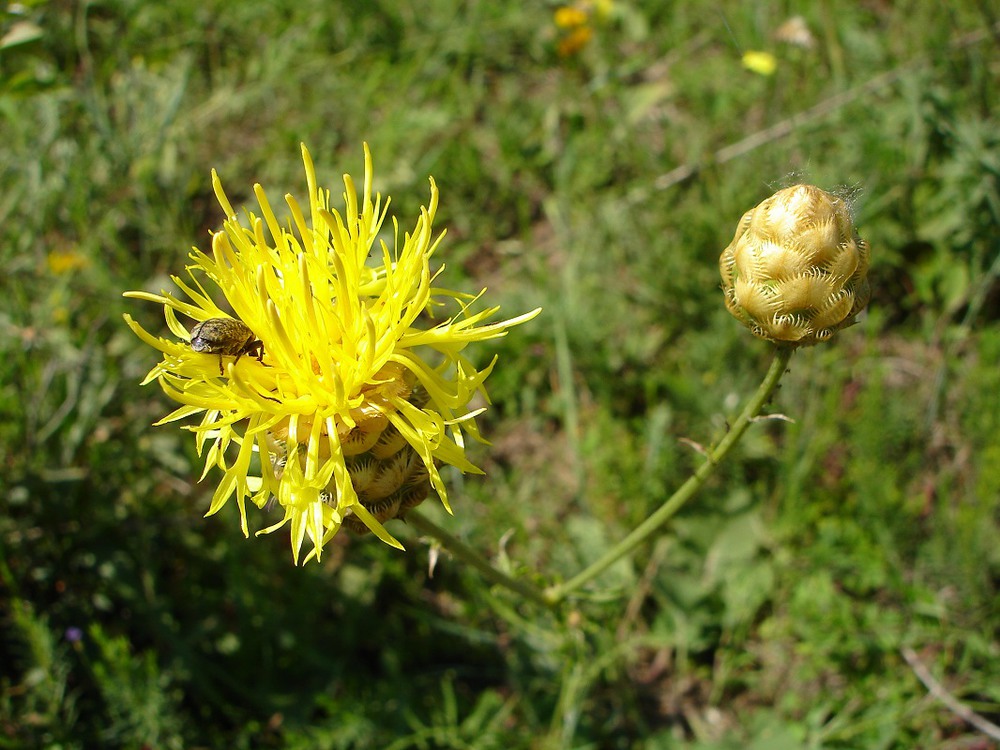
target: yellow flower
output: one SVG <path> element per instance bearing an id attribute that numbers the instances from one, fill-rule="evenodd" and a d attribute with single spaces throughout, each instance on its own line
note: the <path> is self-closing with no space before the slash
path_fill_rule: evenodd
<path id="1" fill-rule="evenodd" d="M 777 65 L 777 61 L 773 54 L 761 51 L 748 51 L 742 57 L 742 63 L 745 68 L 762 76 L 770 76 L 775 72 Z"/>
<path id="2" fill-rule="evenodd" d="M 557 27 L 564 29 L 571 29 L 577 27 L 586 25 L 590 19 L 589 13 L 581 8 L 572 6 L 561 6 L 555 10 L 553 17 L 553 21 Z"/>
<path id="3" fill-rule="evenodd" d="M 569 57 L 574 55 L 581 51 L 590 41 L 593 37 L 593 29 L 589 26 L 582 26 L 573 29 L 559 39 L 557 46 L 557 52 L 560 57 Z"/>
<path id="4" fill-rule="evenodd" d="M 213 233 L 211 254 L 191 251 L 190 282 L 171 277 L 188 301 L 172 293 L 126 292 L 126 296 L 161 303 L 174 339 L 153 336 L 126 314 L 126 322 L 140 338 L 164 354 L 143 382 L 159 381 L 166 394 L 183 405 L 156 424 L 201 415 L 200 423 L 193 426 L 199 455 L 205 454 L 204 477 L 214 465 L 224 471 L 207 515 L 215 514 L 235 495 L 244 534 L 248 534 L 246 498 L 260 508 L 278 503 L 284 517 L 261 534 L 289 524 L 295 561 L 307 536 L 316 559 L 341 526 L 371 531 L 388 544 L 403 548 L 381 524 L 423 500 L 432 486 L 450 512 L 438 465 L 450 464 L 465 472 L 482 472 L 465 458 L 464 435 L 482 441 L 468 406 L 497 361 L 479 370 L 462 352 L 468 343 L 504 336 L 510 327 L 534 318 L 540 310 L 486 325 L 499 308 L 471 311 L 479 297 L 432 286 L 436 274 L 428 264 L 443 235 L 431 234 L 439 193 L 431 178 L 429 203 L 401 244 L 396 219 L 392 219 L 392 245 L 380 237 L 390 201 L 372 193 L 372 161 L 366 144 L 364 185 L 360 200 L 350 175 L 344 175 L 343 213 L 331 207 L 329 190 L 318 187 L 311 156 L 302 146 L 309 197 L 305 212 L 291 195 L 284 197 L 291 216 L 280 224 L 260 184 L 253 186 L 261 216 L 248 211 L 241 222 L 213 170 L 213 187 L 226 216 L 222 231 Z M 419 326 L 444 304 L 455 308 L 451 317 Z M 176 314 L 195 320 L 194 337 Z M 217 305 L 211 287 L 226 300 Z"/>
<path id="5" fill-rule="evenodd" d="M 565 58 L 575 55 L 587 46 L 594 36 L 595 30 L 594 22 L 602 23 L 608 20 L 614 10 L 613 0 L 600 0 L 594 3 L 583 0 L 579 0 L 575 4 L 556 7 L 553 16 L 553 23 L 559 30 L 556 48 L 558 55 Z"/>
<path id="6" fill-rule="evenodd" d="M 757 336 L 787 346 L 811 345 L 830 339 L 836 331 L 851 324 L 869 302 L 869 246 L 857 235 L 849 208 L 842 199 L 811 185 L 798 185 L 779 191 L 742 216 L 733 240 L 720 256 L 720 269 L 727 308 Z"/>
<path id="7" fill-rule="evenodd" d="M 50 251 L 45 259 L 50 273 L 57 276 L 64 275 L 73 271 L 80 270 L 89 266 L 89 258 L 75 248 L 73 249 L 59 249 Z"/>

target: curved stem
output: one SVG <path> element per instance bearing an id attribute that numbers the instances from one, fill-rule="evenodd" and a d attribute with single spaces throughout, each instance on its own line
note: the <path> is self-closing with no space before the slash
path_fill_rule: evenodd
<path id="1" fill-rule="evenodd" d="M 601 557 L 578 574 L 564 583 L 550 587 L 544 592 L 547 601 L 559 602 L 570 594 L 598 576 L 616 562 L 644 542 L 668 520 L 696 493 L 743 435 L 749 425 L 772 395 L 786 368 L 794 349 L 789 347 L 778 347 L 767 374 L 754 396 L 747 404 L 726 435 L 708 455 L 707 459 L 683 485 L 658 509 L 626 537 Z"/>
<path id="2" fill-rule="evenodd" d="M 770 398 L 783 375 L 794 349 L 789 347 L 778 347 L 769 369 L 759 388 L 721 441 L 708 455 L 707 459 L 681 487 L 639 526 L 600 558 L 568 581 L 544 590 L 526 581 L 517 579 L 497 569 L 487 558 L 452 534 L 415 511 L 408 511 L 406 521 L 420 532 L 435 539 L 452 554 L 476 568 L 485 578 L 547 608 L 554 608 L 570 594 L 598 576 L 649 538 L 694 495 L 723 460 Z"/>
<path id="3" fill-rule="evenodd" d="M 512 577 L 496 568 L 480 553 L 422 515 L 412 510 L 406 514 L 406 522 L 421 532 L 438 540 L 442 546 L 456 557 L 473 566 L 489 580 L 550 609 L 555 606 L 556 601 L 547 596 L 543 590 L 533 584 Z"/>

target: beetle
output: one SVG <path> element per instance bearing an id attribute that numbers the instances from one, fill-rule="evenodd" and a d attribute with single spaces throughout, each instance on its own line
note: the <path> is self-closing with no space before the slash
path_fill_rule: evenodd
<path id="1" fill-rule="evenodd" d="M 245 354 L 255 355 L 258 361 L 262 361 L 263 351 L 263 344 L 246 324 L 233 318 L 210 318 L 196 324 L 190 331 L 190 344 L 193 351 L 201 353 L 219 354 L 220 375 L 224 373 L 221 356 L 228 355 L 236 357 L 234 364 Z"/>

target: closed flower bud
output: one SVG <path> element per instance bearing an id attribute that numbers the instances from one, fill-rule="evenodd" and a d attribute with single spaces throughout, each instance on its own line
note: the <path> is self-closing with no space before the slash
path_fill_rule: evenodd
<path id="1" fill-rule="evenodd" d="M 733 240 L 719 258 L 726 307 L 758 337 L 791 346 L 810 345 L 830 339 L 836 331 L 853 323 L 856 316 L 869 303 L 870 291 L 867 276 L 869 265 L 869 246 L 856 233 L 848 206 L 842 199 L 811 185 L 798 185 L 779 191 L 745 214 L 741 220 Z"/>

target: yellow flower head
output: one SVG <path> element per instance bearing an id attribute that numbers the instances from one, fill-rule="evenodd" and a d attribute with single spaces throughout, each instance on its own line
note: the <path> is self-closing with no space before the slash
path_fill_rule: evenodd
<path id="1" fill-rule="evenodd" d="M 48 269 L 53 275 L 61 276 L 71 272 L 83 269 L 88 267 L 90 262 L 88 257 L 78 250 L 74 249 L 57 249 L 48 253 L 46 260 Z"/>
<path id="2" fill-rule="evenodd" d="M 777 60 L 773 54 L 766 52 L 753 50 L 745 53 L 742 57 L 742 63 L 745 68 L 760 75 L 767 77 L 771 75 L 775 72 L 777 65 Z"/>
<path id="3" fill-rule="evenodd" d="M 570 6 L 561 6 L 554 11 L 553 20 L 557 27 L 563 29 L 570 29 L 585 25 L 590 21 L 590 16 L 588 12 L 580 7 Z"/>
<path id="4" fill-rule="evenodd" d="M 581 26 L 571 30 L 560 38 L 557 44 L 557 52 L 560 57 L 570 57 L 578 53 L 590 42 L 593 37 L 593 29 L 589 26 Z"/>
<path id="5" fill-rule="evenodd" d="M 261 534 L 289 524 L 294 559 L 308 536 L 315 558 L 343 524 L 357 531 L 370 530 L 387 543 L 402 548 L 381 524 L 422 501 L 432 486 L 450 512 L 438 465 L 450 464 L 465 472 L 481 473 L 465 456 L 463 434 L 481 440 L 468 405 L 496 363 L 479 370 L 461 353 L 468 343 L 504 336 L 509 328 L 537 316 L 539 309 L 511 319 L 484 324 L 499 308 L 471 312 L 478 297 L 435 287 L 429 261 L 442 237 L 431 234 L 439 193 L 430 179 L 430 202 L 400 244 L 398 223 L 392 218 L 392 246 L 380 237 L 390 201 L 372 193 L 372 161 L 366 145 L 364 185 L 360 200 L 350 175 L 344 175 L 343 213 L 331 207 L 330 191 L 318 187 L 311 157 L 303 145 L 308 194 L 307 215 L 291 195 L 284 197 L 291 216 L 281 224 L 259 184 L 253 187 L 261 212 L 237 217 L 213 169 L 214 191 L 227 217 L 222 230 L 213 234 L 211 254 L 192 249 L 189 281 L 171 277 L 186 299 L 170 293 L 126 292 L 126 296 L 161 303 L 173 339 L 153 336 L 126 314 L 126 322 L 140 338 L 164 354 L 143 382 L 157 380 L 169 396 L 183 405 L 156 424 L 201 415 L 200 423 L 189 427 L 205 460 L 203 478 L 214 465 L 224 471 L 207 515 L 215 514 L 235 495 L 244 534 L 248 534 L 246 498 L 260 508 L 277 503 L 284 517 Z M 451 304 L 454 314 L 434 323 L 431 308 Z M 194 321 L 184 326 L 177 312 Z"/>
<path id="6" fill-rule="evenodd" d="M 570 57 L 578 53 L 589 44 L 595 34 L 595 23 L 600 24 L 608 20 L 614 12 L 614 0 L 598 0 L 594 3 L 587 0 L 578 0 L 574 4 L 557 7 L 553 14 L 553 22 L 559 31 L 556 47 L 559 57 Z"/>
<path id="7" fill-rule="evenodd" d="M 868 243 L 858 236 L 849 207 L 843 199 L 812 185 L 797 185 L 779 191 L 742 216 L 733 240 L 719 258 L 726 307 L 757 336 L 787 346 L 811 345 L 829 340 L 835 332 L 853 323 L 870 299 L 870 288 L 867 276 L 870 259 Z"/>

